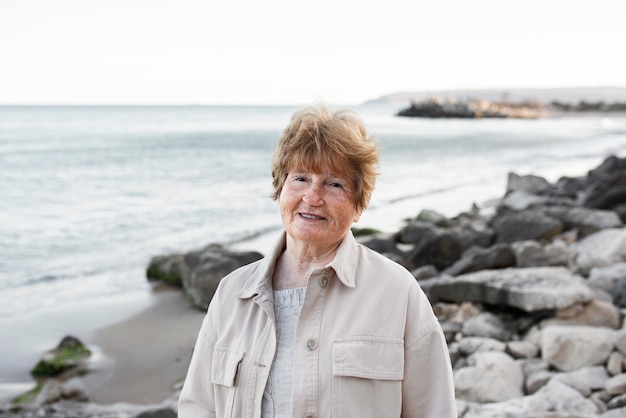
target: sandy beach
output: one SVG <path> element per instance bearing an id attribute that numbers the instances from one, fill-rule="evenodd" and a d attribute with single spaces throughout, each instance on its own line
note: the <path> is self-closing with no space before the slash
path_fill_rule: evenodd
<path id="1" fill-rule="evenodd" d="M 0 323 L 0 331 L 3 340 L 12 344 L 0 344 L 0 357 L 13 360 L 2 365 L 0 389 L 0 405 L 4 405 L 17 395 L 31 389 L 36 383 L 28 373 L 45 351 L 54 348 L 65 335 L 76 336 L 89 346 L 93 353 L 89 363 L 91 372 L 78 381 L 93 403 L 104 404 L 126 402 L 136 404 L 152 404 L 161 403 L 172 395 L 176 383 L 184 378 L 204 313 L 192 307 L 180 289 L 157 288 L 152 290 L 62 307 L 46 309 L 30 315 L 8 318 Z"/>

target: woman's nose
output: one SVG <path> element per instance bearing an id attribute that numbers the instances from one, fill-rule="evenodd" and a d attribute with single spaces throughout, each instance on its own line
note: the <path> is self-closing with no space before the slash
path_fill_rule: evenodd
<path id="1" fill-rule="evenodd" d="M 323 194 L 323 186 L 315 183 L 312 183 L 308 188 L 305 193 L 303 199 L 305 203 L 311 206 L 319 206 L 324 203 Z"/>

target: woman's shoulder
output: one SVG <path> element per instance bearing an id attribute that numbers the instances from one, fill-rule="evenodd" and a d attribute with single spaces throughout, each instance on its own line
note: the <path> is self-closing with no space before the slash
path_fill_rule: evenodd
<path id="1" fill-rule="evenodd" d="M 358 263 L 361 270 L 368 275 L 380 277 L 384 276 L 388 284 L 392 282 L 409 286 L 415 286 L 417 282 L 415 278 L 408 269 L 397 262 L 382 254 L 362 244 L 358 244 L 359 254 L 359 258 Z"/>

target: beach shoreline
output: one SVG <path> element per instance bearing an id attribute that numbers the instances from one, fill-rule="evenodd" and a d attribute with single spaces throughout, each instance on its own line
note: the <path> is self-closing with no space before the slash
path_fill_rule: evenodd
<path id="1" fill-rule="evenodd" d="M 173 394 L 176 383 L 184 379 L 204 313 L 193 307 L 180 289 L 160 286 L 151 290 L 120 295 L 46 309 L 26 315 L 4 318 L 0 322 L 0 330 L 4 341 L 12 341 L 0 347 L 0 357 L 12 360 L 3 362 L 0 372 L 0 407 L 8 406 L 13 398 L 34 388 L 38 382 L 30 376 L 30 371 L 45 352 L 53 348 L 67 335 L 75 336 L 88 346 L 93 353 L 88 362 L 89 373 L 75 380 L 92 403 L 105 405 L 121 402 L 136 404 L 155 404 L 163 402 Z"/>

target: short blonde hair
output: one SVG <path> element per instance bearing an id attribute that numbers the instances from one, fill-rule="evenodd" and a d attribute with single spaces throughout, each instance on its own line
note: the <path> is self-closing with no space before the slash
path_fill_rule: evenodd
<path id="1" fill-rule="evenodd" d="M 368 204 L 375 185 L 378 167 L 378 148 L 366 131 L 363 122 L 352 110 L 342 110 L 334 112 L 326 105 L 316 105 L 306 107 L 294 113 L 289 124 L 284 131 L 278 143 L 272 162 L 273 198 L 278 199 L 289 171 L 293 169 L 305 168 L 319 173 L 325 164 L 336 174 L 351 180 L 351 197 L 358 211 L 364 210 Z"/>

